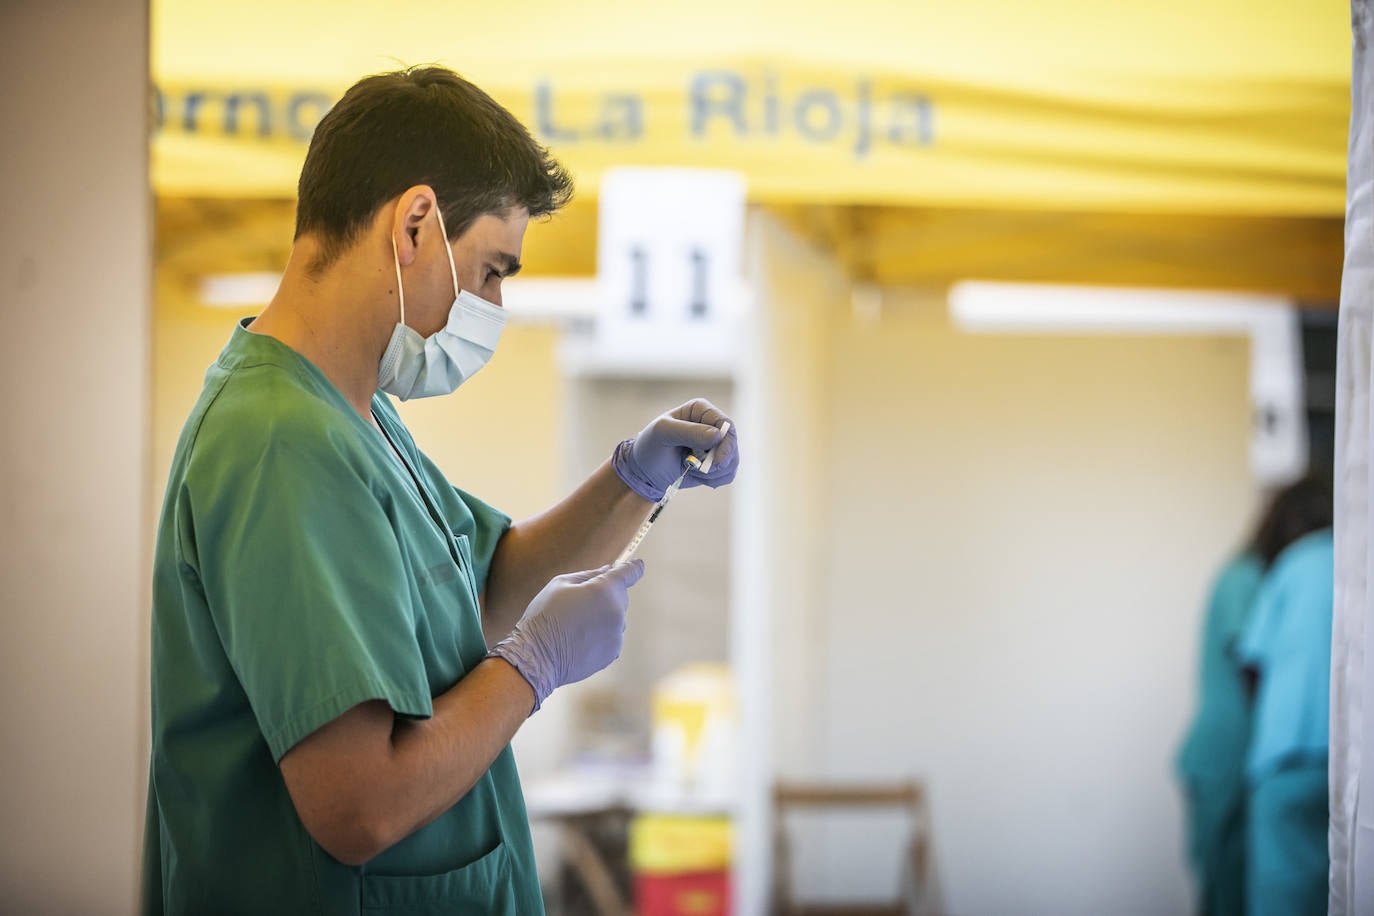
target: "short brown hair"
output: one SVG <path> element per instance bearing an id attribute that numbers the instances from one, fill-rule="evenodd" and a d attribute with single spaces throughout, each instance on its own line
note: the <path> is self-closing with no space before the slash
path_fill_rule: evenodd
<path id="1" fill-rule="evenodd" d="M 308 233 L 319 237 L 324 251 L 312 271 L 328 266 L 359 236 L 380 206 L 416 184 L 428 184 L 436 193 L 451 241 L 467 230 L 475 219 L 486 213 L 501 214 L 513 206 L 525 207 L 532 218 L 553 214 L 567 203 L 573 192 L 571 176 L 511 113 L 474 85 L 445 67 L 423 66 L 369 76 L 354 84 L 322 119 L 312 137 L 299 180 L 295 238 Z"/>

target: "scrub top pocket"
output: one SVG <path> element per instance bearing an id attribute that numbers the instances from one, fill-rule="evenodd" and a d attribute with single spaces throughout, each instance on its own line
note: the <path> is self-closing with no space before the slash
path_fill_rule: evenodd
<path id="1" fill-rule="evenodd" d="M 473 602 L 474 607 L 480 608 L 480 597 L 472 573 L 475 566 L 474 561 L 471 542 L 468 536 L 463 534 L 456 534 L 454 540 L 456 549 L 461 560 L 462 578 L 466 586 L 466 590 Z M 480 622 L 480 609 L 478 613 Z"/>
<path id="2" fill-rule="evenodd" d="M 392 876 L 363 874 L 361 884 L 361 911 L 366 916 L 434 916 L 471 913 L 498 916 L 517 916 L 509 857 L 505 844 L 499 841 L 493 849 L 472 863 L 442 874 L 425 876 Z"/>

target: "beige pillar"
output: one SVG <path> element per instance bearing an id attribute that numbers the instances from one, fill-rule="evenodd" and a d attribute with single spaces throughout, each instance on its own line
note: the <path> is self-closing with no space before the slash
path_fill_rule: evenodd
<path id="1" fill-rule="evenodd" d="M 0 660 L 0 910 L 18 913 L 129 913 L 134 907 L 145 773 L 143 657 L 147 621 L 150 206 L 147 169 L 148 11 L 146 0 L 0 4 L 0 120 L 4 134 L 0 189 L 0 389 L 5 392 L 0 449 L 0 610 L 4 617 Z"/>

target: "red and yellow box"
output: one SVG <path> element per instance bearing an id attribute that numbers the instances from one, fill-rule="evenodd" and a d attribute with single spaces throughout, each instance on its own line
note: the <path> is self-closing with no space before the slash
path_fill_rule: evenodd
<path id="1" fill-rule="evenodd" d="M 630 859 L 635 878 L 637 916 L 728 916 L 731 912 L 731 881 L 732 833 L 729 818 L 653 814 L 637 816 L 630 827 Z"/>
<path id="2" fill-rule="evenodd" d="M 728 869 L 712 872 L 663 875 L 641 874 L 636 877 L 636 916 L 728 916 L 731 912 L 731 883 Z"/>

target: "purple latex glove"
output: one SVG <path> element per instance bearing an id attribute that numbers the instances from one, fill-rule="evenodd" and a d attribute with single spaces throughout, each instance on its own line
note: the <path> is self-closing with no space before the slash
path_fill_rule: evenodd
<path id="1" fill-rule="evenodd" d="M 632 491 L 655 503 L 682 473 L 686 456 L 693 454 L 699 457 L 719 442 L 711 470 L 706 475 L 694 470 L 689 472 L 682 486 L 686 488 L 704 484 L 713 488 L 733 482 L 738 466 L 737 430 L 732 420 L 722 443 L 720 428 L 729 418 L 705 399 L 694 399 L 657 418 L 635 437 L 621 442 L 612 455 L 612 465 L 617 474 Z"/>
<path id="2" fill-rule="evenodd" d="M 511 634 L 489 651 L 487 657 L 500 657 L 517 669 L 533 689 L 536 697 L 532 715 L 555 688 L 582 680 L 611 664 L 621 653 L 629 599 L 628 590 L 643 576 L 644 562 L 638 559 L 619 565 L 557 576 L 534 598 Z"/>

